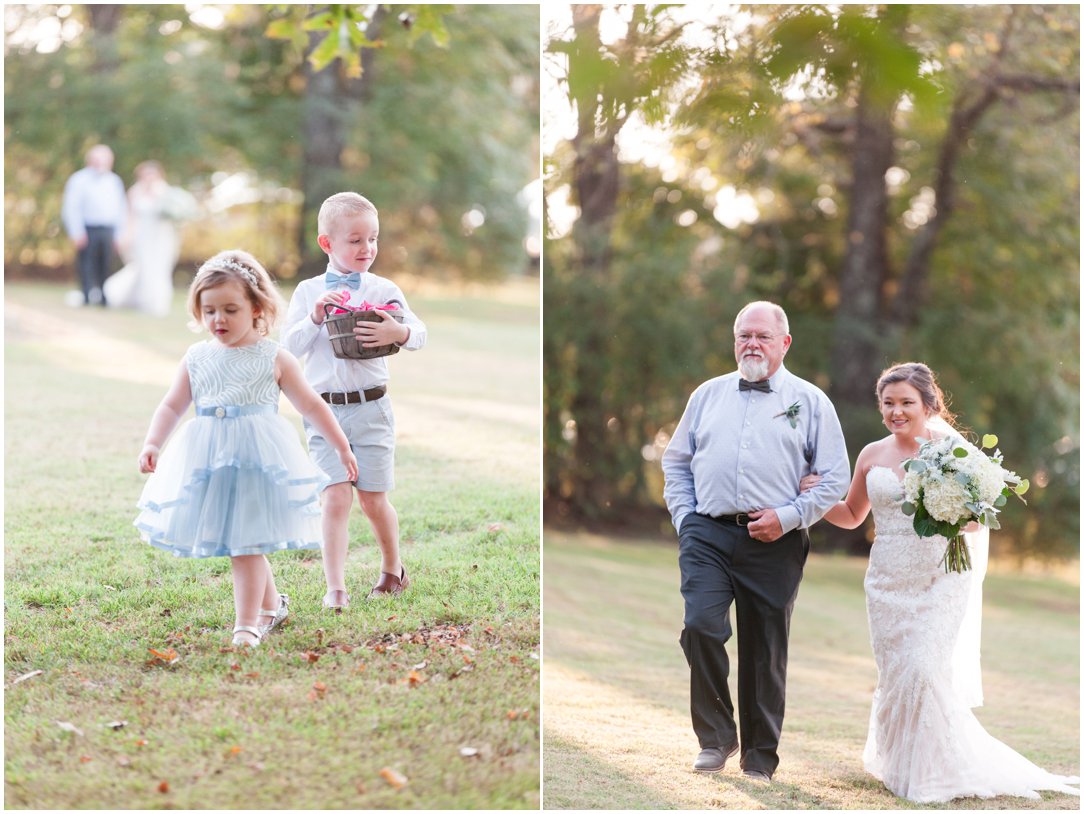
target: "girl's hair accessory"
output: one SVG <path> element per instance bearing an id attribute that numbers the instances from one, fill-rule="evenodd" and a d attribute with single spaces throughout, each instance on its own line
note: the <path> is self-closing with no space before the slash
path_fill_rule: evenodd
<path id="1" fill-rule="evenodd" d="M 256 275 L 252 270 L 241 264 L 231 259 L 223 259 L 212 262 L 208 261 L 202 265 L 197 273 L 198 276 L 211 271 L 224 269 L 238 273 L 254 288 L 259 289 L 258 280 Z"/>

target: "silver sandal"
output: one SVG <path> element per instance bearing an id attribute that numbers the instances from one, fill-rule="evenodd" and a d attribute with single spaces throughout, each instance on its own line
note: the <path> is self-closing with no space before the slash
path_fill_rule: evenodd
<path id="1" fill-rule="evenodd" d="M 232 641 L 233 646 L 240 646 L 257 647 L 261 642 L 262 636 L 260 629 L 251 626 L 235 625 L 233 631 L 234 635 Z M 254 637 L 254 642 L 240 636 L 241 633 L 247 633 Z"/>
<path id="2" fill-rule="evenodd" d="M 288 615 L 288 607 L 289 599 L 288 595 L 279 593 L 280 603 L 279 608 L 271 610 L 265 609 L 259 611 L 259 616 L 264 617 L 271 617 L 271 621 L 267 623 L 259 625 L 261 638 L 266 636 L 283 622 Z"/>

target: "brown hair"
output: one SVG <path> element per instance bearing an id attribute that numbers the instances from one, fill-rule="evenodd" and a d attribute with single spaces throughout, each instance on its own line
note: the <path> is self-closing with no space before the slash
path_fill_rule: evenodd
<path id="1" fill-rule="evenodd" d="M 194 320 L 190 324 L 197 332 L 202 326 L 200 298 L 204 291 L 232 281 L 241 286 L 253 307 L 260 314 L 255 318 L 254 328 L 263 336 L 267 336 L 286 304 L 266 269 L 250 254 L 242 250 L 226 250 L 217 254 L 202 264 L 191 284 L 188 296 L 188 309 Z"/>
<path id="2" fill-rule="evenodd" d="M 894 364 L 882 372 L 877 382 L 876 393 L 879 402 L 884 389 L 888 384 L 905 383 L 915 388 L 920 394 L 923 404 L 931 416 L 938 416 L 951 426 L 955 427 L 956 418 L 947 407 L 946 398 L 933 373 L 925 364 L 916 362 Z"/>

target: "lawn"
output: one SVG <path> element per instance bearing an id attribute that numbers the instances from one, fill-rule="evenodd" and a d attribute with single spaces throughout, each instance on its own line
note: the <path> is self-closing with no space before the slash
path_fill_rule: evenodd
<path id="1" fill-rule="evenodd" d="M 948 805 L 917 806 L 895 797 L 863 770 L 861 758 L 876 670 L 869 647 L 862 583 L 865 561 L 853 558 L 811 555 L 792 620 L 787 712 L 780 748 L 781 763 L 769 788 L 741 778 L 735 760 L 720 775 L 697 775 L 689 768 L 699 749 L 688 714 L 688 670 L 678 642 L 682 617 L 676 543 L 656 540 L 619 540 L 597 535 L 546 530 L 544 534 L 544 808 L 549 809 L 886 809 L 909 808 L 1010 809 L 1079 809 L 1079 798 L 1045 792 L 1041 801 L 1004 797 L 991 800 L 960 800 Z M 984 705 L 975 712 L 988 731 L 1050 772 L 1069 775 L 1079 774 L 1079 583 L 1063 579 L 998 572 L 986 577 L 983 628 Z"/>
<path id="2" fill-rule="evenodd" d="M 129 312 L 66 308 L 58 286 L 7 283 L 5 291 L 5 806 L 9 808 L 206 808 L 210 809 L 537 808 L 539 804 L 539 346 L 537 281 L 522 281 L 497 289 L 427 290 L 410 298 L 429 328 L 429 347 L 390 359 L 398 435 L 396 507 L 401 521 L 401 551 L 413 582 L 403 597 L 362 601 L 379 574 L 379 555 L 364 517 L 355 508 L 347 578 L 355 603 L 340 617 L 322 611 L 323 579 L 318 550 L 271 555 L 279 589 L 292 596 L 287 624 L 253 652 L 229 646 L 233 612 L 228 560 L 180 560 L 142 543 L 131 524 L 142 483 L 136 462 L 147 425 L 188 344 L 207 337 L 189 332 L 180 291 L 170 319 L 158 320 Z M 284 399 L 282 411 L 300 430 L 300 419 Z"/>

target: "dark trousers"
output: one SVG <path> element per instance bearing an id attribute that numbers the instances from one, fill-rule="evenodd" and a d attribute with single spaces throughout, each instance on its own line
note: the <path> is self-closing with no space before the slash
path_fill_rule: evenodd
<path id="1" fill-rule="evenodd" d="M 106 305 L 103 285 L 106 279 L 113 270 L 114 252 L 114 231 L 112 227 L 91 226 L 86 227 L 87 245 L 78 251 L 77 264 L 85 303 Z"/>
<path id="2" fill-rule="evenodd" d="M 731 638 L 730 607 L 734 603 L 737 614 L 738 680 L 737 684 L 742 769 L 763 771 L 771 777 L 778 764 L 777 751 L 784 717 L 786 673 L 790 620 L 809 547 L 807 531 L 798 529 L 769 544 L 751 539 L 745 527 L 692 513 L 683 519 L 679 536 L 680 550 L 681 591 L 685 602 L 684 629 L 679 640 L 691 669 L 691 710 L 693 727 L 702 748 L 717 747 L 726 750 L 739 742 L 728 684 L 729 660 L 724 644 Z"/>

